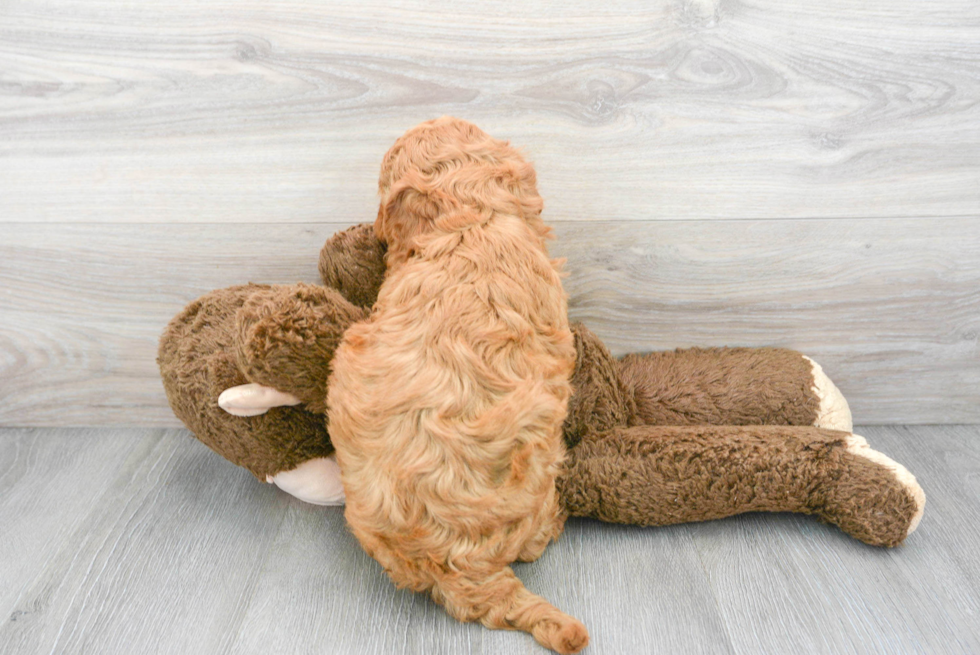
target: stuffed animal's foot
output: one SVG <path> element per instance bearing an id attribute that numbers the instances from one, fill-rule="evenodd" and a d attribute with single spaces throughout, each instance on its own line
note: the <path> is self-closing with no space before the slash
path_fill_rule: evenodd
<path id="1" fill-rule="evenodd" d="M 345 499 L 340 470 L 335 458 L 331 456 L 312 459 L 305 462 L 291 470 L 278 473 L 274 476 L 267 477 L 267 482 L 272 483 L 284 491 L 305 502 L 317 505 L 343 505 Z"/>
<path id="2" fill-rule="evenodd" d="M 249 417 L 263 414 L 273 407 L 286 406 L 294 406 L 300 404 L 301 400 L 291 394 L 281 392 L 273 388 L 253 383 L 228 388 L 219 395 L 218 402 L 219 406 L 227 412 L 236 416 Z"/>
<path id="3" fill-rule="evenodd" d="M 843 395 L 825 373 L 820 365 L 808 357 L 803 357 L 812 367 L 813 384 L 811 390 L 819 400 L 819 405 L 813 425 L 817 427 L 849 432 L 853 429 L 852 422 L 852 416 L 847 402 Z"/>
<path id="4" fill-rule="evenodd" d="M 843 457 L 844 469 L 840 477 L 832 481 L 834 488 L 826 497 L 826 504 L 817 511 L 825 519 L 837 525 L 844 531 L 869 544 L 890 547 L 898 545 L 917 528 L 924 511 L 925 495 L 915 478 L 905 467 L 877 451 L 871 449 L 864 438 L 857 435 L 849 435 L 845 441 L 846 452 Z"/>

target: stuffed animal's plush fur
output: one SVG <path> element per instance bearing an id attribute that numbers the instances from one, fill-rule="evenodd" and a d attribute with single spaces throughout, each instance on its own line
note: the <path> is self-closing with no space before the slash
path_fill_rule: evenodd
<path id="1" fill-rule="evenodd" d="M 557 482 L 560 501 L 568 515 L 639 525 L 659 525 L 719 518 L 749 511 L 790 511 L 816 515 L 868 544 L 896 547 L 915 529 L 922 515 L 925 497 L 911 473 L 851 433 L 851 417 L 846 402 L 818 365 L 796 352 L 783 349 L 694 349 L 612 358 L 595 334 L 573 323 L 576 357 L 564 434 L 568 457 Z M 215 291 L 193 302 L 172 320 L 161 338 L 158 360 L 170 406 L 196 437 L 225 458 L 310 503 L 342 503 L 343 494 L 325 419 L 327 385 L 332 357 L 347 327 L 367 317 L 385 276 L 385 247 L 367 224 L 331 236 L 320 253 L 320 271 L 324 285 L 248 285 Z"/>
<path id="2" fill-rule="evenodd" d="M 925 499 L 913 476 L 853 434 L 846 402 L 818 365 L 793 350 L 771 348 L 694 349 L 612 357 L 599 339 L 582 324 L 572 324 L 577 356 L 564 432 L 569 459 L 558 481 L 560 499 L 570 515 L 636 525 L 663 525 L 720 518 L 750 511 L 797 512 L 816 515 L 872 546 L 897 546 L 917 527 Z M 193 302 L 173 319 L 161 339 L 158 361 L 171 407 L 196 438 L 223 457 L 306 502 L 330 505 L 344 500 L 326 424 L 324 404 L 332 354 L 346 328 L 369 311 L 346 300 L 373 298 L 384 275 L 383 249 L 369 225 L 360 225 L 330 237 L 320 255 L 324 285 L 246 285 L 214 291 Z M 233 412 L 262 412 L 250 417 L 232 415 L 218 405 L 222 393 L 231 390 Z M 277 388 L 300 403 L 289 407 L 261 392 Z M 364 277 L 336 276 L 333 270 L 361 271 Z M 308 357 L 315 350 L 323 359 Z"/>

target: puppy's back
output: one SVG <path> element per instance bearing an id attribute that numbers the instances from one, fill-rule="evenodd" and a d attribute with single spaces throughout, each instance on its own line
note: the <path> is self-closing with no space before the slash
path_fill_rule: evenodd
<path id="1" fill-rule="evenodd" d="M 384 283 L 373 318 L 350 329 L 336 357 L 331 385 L 331 435 L 351 422 L 362 458 L 342 464 L 351 484 L 374 485 L 378 468 L 406 486 L 392 493 L 408 493 L 429 506 L 428 511 L 449 523 L 459 510 L 448 499 L 472 503 L 465 514 L 491 514 L 501 521 L 486 526 L 488 532 L 500 531 L 499 523 L 528 517 L 528 508 L 553 490 L 553 479 L 563 454 L 560 431 L 571 390 L 569 380 L 574 363 L 574 347 L 557 267 L 528 233 L 521 234 L 519 219 L 501 217 L 462 232 L 434 234 L 422 242 L 419 254 Z M 415 513 L 409 513 L 406 528 L 417 529 Z M 349 501 L 349 511 L 358 511 L 357 500 Z"/>

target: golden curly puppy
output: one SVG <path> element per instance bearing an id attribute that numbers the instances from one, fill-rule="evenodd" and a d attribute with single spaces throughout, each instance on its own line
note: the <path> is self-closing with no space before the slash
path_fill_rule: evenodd
<path id="1" fill-rule="evenodd" d="M 388 271 L 371 318 L 348 329 L 335 356 L 328 394 L 329 430 L 338 455 L 347 500 L 346 517 L 361 545 L 380 563 L 397 585 L 430 593 L 454 618 L 480 621 L 488 627 L 528 631 L 542 644 L 561 653 L 576 653 L 589 643 L 586 627 L 525 588 L 508 564 L 536 559 L 564 527 L 554 482 L 565 453 L 560 430 L 566 413 L 575 353 L 558 263 L 548 258 L 545 240 L 551 230 L 541 221 L 534 169 L 514 149 L 462 120 L 443 118 L 420 125 L 400 138 L 384 158 L 380 187 L 382 201 L 375 229 L 388 246 Z"/>

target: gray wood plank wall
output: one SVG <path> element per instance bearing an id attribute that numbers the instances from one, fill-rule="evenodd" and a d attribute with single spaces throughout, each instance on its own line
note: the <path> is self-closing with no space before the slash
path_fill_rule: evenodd
<path id="1" fill-rule="evenodd" d="M 909 0 L 695 1 L 466 3 L 294 2 L 286 6 L 245 0 L 208 4 L 44 0 L 0 3 L 0 426 L 173 425 L 153 363 L 158 332 L 185 303 L 211 288 L 239 283 L 314 281 L 317 250 L 333 230 L 374 218 L 377 165 L 388 146 L 404 129 L 433 116 L 454 113 L 522 146 L 537 165 L 548 218 L 558 226 L 555 252 L 567 257 L 573 318 L 584 320 L 618 352 L 695 345 L 781 345 L 799 348 L 821 362 L 846 393 L 860 423 L 979 422 L 980 401 L 980 5 L 970 0 L 944 0 L 926 5 Z"/>

